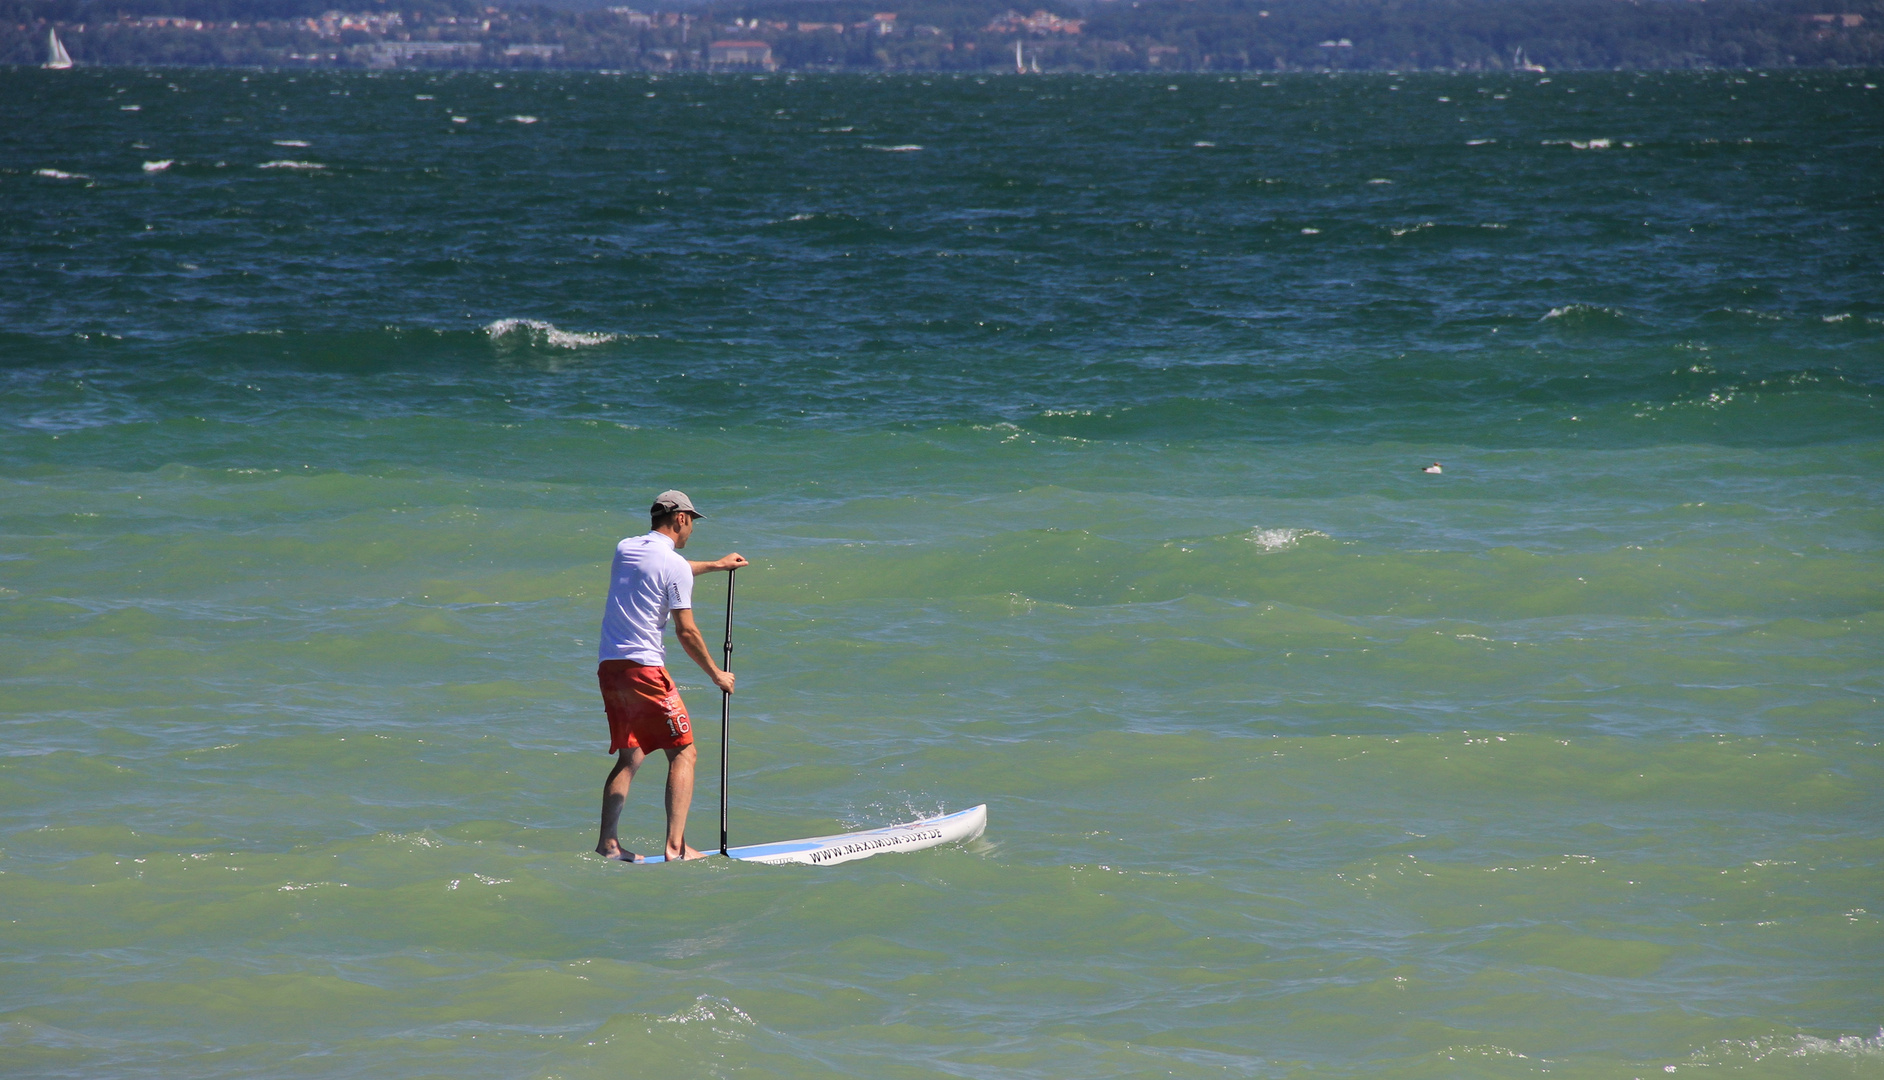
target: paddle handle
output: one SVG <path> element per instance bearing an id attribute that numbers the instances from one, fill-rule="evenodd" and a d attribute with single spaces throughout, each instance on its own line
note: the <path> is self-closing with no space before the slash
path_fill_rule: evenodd
<path id="1" fill-rule="evenodd" d="M 727 812 L 728 808 L 727 783 L 729 760 L 729 728 L 730 694 L 722 692 L 722 716 L 720 746 L 720 855 L 728 855 Z M 731 672 L 733 610 L 735 593 L 734 576 L 737 570 L 729 569 L 726 605 L 722 669 Z"/>

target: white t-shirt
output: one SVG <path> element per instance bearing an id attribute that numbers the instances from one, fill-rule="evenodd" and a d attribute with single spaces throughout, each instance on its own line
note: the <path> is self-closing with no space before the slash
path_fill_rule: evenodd
<path id="1" fill-rule="evenodd" d="M 674 549 L 673 539 L 656 531 L 619 541 L 612 564 L 609 591 L 602 621 L 599 660 L 623 659 L 647 666 L 664 665 L 663 629 L 672 610 L 691 609 L 693 576 L 689 562 Z"/>

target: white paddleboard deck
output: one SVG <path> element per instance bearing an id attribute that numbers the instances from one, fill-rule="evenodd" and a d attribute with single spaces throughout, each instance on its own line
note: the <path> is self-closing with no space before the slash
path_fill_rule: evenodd
<path id="1" fill-rule="evenodd" d="M 982 834 L 986 827 L 987 807 L 983 804 L 950 814 L 874 829 L 842 834 L 730 848 L 727 854 L 734 859 L 767 864 L 833 865 L 888 852 L 908 852 L 972 839 Z M 646 856 L 643 864 L 666 862 L 665 855 Z"/>

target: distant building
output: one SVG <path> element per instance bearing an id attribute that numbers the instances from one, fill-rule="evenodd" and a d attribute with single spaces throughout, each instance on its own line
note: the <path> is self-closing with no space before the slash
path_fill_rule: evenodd
<path id="1" fill-rule="evenodd" d="M 775 70 L 777 66 L 769 44 L 762 41 L 739 41 L 726 40 L 710 42 L 708 52 L 708 63 L 711 68 L 762 68 L 766 70 Z"/>
<path id="2" fill-rule="evenodd" d="M 528 58 L 542 60 L 551 60 L 566 50 L 563 44 L 516 44 L 504 47 L 503 55 L 508 58 Z"/>
<path id="3" fill-rule="evenodd" d="M 1078 19 L 1065 19 L 1043 10 L 1038 10 L 1030 16 L 1024 16 L 1013 9 L 994 19 L 986 26 L 986 33 L 1027 33 L 1041 35 L 1054 33 L 1076 35 L 1082 33 L 1084 20 Z"/>
<path id="4" fill-rule="evenodd" d="M 1863 25 L 1865 20 L 1863 14 L 1811 14 L 1800 16 L 1806 21 L 1848 28 L 1855 28 Z"/>
<path id="5" fill-rule="evenodd" d="M 420 59 L 438 60 L 476 59 L 482 55 L 483 46 L 476 42 L 387 41 L 381 41 L 357 47 L 354 52 L 363 58 L 369 67 L 384 68 L 396 67 L 401 61 Z"/>

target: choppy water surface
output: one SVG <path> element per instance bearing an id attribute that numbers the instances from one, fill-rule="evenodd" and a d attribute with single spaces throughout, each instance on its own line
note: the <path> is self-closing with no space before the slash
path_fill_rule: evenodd
<path id="1" fill-rule="evenodd" d="M 1249 78 L 743 78 L 13 70 L 0 81 L 0 563 L 0 1065 L 9 1076 L 1530 1077 L 1884 1077 L 1884 715 L 1880 715 L 1884 508 L 1884 100 L 1876 72 Z M 609 548 L 665 486 L 685 487 L 709 514 L 696 544 L 742 551 L 732 797 L 736 843 L 784 838 L 988 802 L 991 832 L 976 845 L 815 870 L 708 864 L 639 871 L 586 855 L 606 760 L 592 654 Z M 630 796 L 631 843 L 659 836 L 657 765 Z M 718 790 L 708 767 L 692 834 L 708 839 Z M 676 668 L 711 731 L 704 679 Z"/>

